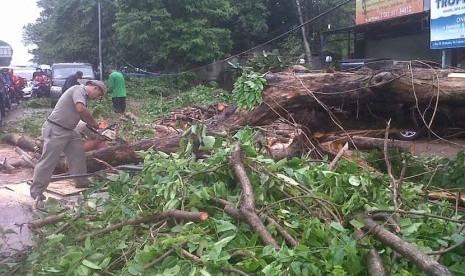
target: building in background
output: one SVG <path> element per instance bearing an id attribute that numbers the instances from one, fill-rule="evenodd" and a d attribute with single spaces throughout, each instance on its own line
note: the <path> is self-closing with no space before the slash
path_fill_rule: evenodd
<path id="1" fill-rule="evenodd" d="M 405 0 L 356 0 L 355 25 L 335 30 L 329 30 L 322 33 L 323 48 L 331 47 L 335 37 L 339 37 L 338 42 L 343 36 L 347 44 L 346 54 L 342 59 L 349 60 L 398 60 L 402 61 L 417 60 L 423 60 L 445 66 L 452 66 L 465 67 L 465 6 L 463 1 Z"/>
<path id="2" fill-rule="evenodd" d="M 0 40 L 0 66 L 9 66 L 11 62 L 13 53 L 13 49 L 12 48 L 9 44 L 5 42 Z"/>

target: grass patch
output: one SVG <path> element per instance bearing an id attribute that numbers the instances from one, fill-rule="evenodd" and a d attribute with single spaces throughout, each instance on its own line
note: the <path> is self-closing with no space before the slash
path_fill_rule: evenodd
<path id="1" fill-rule="evenodd" d="M 30 99 L 27 101 L 23 101 L 22 104 L 24 107 L 31 108 L 50 108 L 50 98 L 33 98 L 35 99 Z"/>

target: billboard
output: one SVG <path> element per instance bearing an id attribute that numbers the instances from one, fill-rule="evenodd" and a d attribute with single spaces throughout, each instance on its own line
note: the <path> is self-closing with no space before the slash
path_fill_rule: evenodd
<path id="1" fill-rule="evenodd" d="M 447 1 L 431 1 L 431 10 L 430 47 L 432 49 L 437 49 L 452 48 L 465 47 L 465 1 L 461 0 L 451 0 Z"/>
<path id="2" fill-rule="evenodd" d="M 356 24 L 358 25 L 373 22 L 381 21 L 416 13 L 424 12 L 424 0 L 356 0 Z"/>

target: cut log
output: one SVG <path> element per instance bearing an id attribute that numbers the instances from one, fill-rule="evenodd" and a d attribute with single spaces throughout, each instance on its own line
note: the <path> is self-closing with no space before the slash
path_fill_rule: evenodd
<path id="1" fill-rule="evenodd" d="M 8 133 L 10 134 L 6 134 L 2 137 L 2 141 L 8 144 L 15 146 L 17 146 L 26 151 L 34 151 L 36 146 L 36 143 L 34 138 L 29 137 L 22 134 L 14 133 Z"/>

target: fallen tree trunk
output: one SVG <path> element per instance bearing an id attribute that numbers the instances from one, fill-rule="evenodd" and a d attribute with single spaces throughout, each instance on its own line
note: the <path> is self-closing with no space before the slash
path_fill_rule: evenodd
<path id="1" fill-rule="evenodd" d="M 278 119 L 283 119 L 300 126 L 310 138 L 312 133 L 348 129 L 363 129 L 384 128 L 387 121 L 393 117 L 393 128 L 404 128 L 429 123 L 430 118 L 414 118 L 419 114 L 423 114 L 425 108 L 434 109 L 436 101 L 438 102 L 438 112 L 434 112 L 435 116 L 441 113 L 443 117 L 457 126 L 465 123 L 465 104 L 465 79 L 447 76 L 455 70 L 419 68 L 404 66 L 374 72 L 366 70 L 354 73 L 303 73 L 295 68 L 281 73 L 267 75 L 268 84 L 263 94 L 263 103 L 252 110 L 238 110 L 234 107 L 230 107 L 224 112 L 210 119 L 208 127 L 212 132 L 232 131 L 248 126 L 261 126 L 270 124 Z M 174 134 L 159 138 L 151 139 L 90 152 L 87 155 L 89 171 L 101 170 L 103 166 L 93 159 L 99 159 L 113 165 L 136 163 L 142 159 L 134 152 L 151 148 L 169 153 L 177 150 L 180 134 Z"/>

